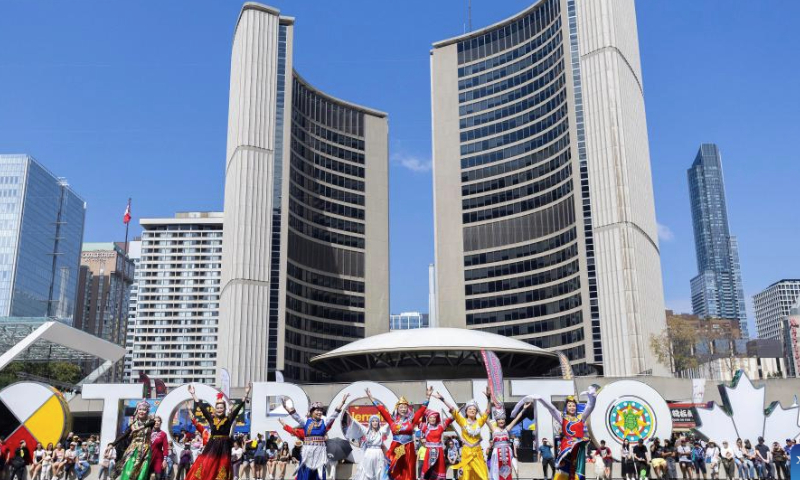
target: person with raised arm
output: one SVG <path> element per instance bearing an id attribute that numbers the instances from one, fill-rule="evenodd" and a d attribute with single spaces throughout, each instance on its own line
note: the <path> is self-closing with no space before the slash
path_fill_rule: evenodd
<path id="1" fill-rule="evenodd" d="M 461 451 L 461 461 L 457 464 L 449 466 L 450 468 L 463 471 L 462 480 L 488 480 L 489 474 L 484 454 L 481 445 L 481 431 L 489 416 L 491 405 L 491 395 L 488 385 L 485 392 L 487 399 L 487 409 L 480 414 L 477 401 L 473 399 L 468 402 L 462 408 L 464 415 L 456 406 L 449 403 L 438 391 L 435 396 L 444 403 L 451 412 L 455 421 L 461 428 L 461 436 L 463 444 Z"/>
<path id="2" fill-rule="evenodd" d="M 381 480 L 385 471 L 386 464 L 385 449 L 384 442 L 387 436 L 382 428 L 379 415 L 370 415 L 367 427 L 362 426 L 359 422 L 351 418 L 351 422 L 346 432 L 347 439 L 354 443 L 363 450 L 363 458 L 358 464 L 357 470 L 353 476 L 353 480 Z"/>
<path id="3" fill-rule="evenodd" d="M 595 404 L 597 390 L 595 386 L 591 384 L 585 393 L 589 398 L 582 413 L 578 413 L 578 399 L 571 395 L 567 397 L 563 414 L 548 400 L 538 395 L 525 396 L 514 408 L 511 415 L 516 415 L 517 411 L 525 404 L 538 401 L 547 409 L 557 423 L 561 424 L 561 442 L 558 456 L 555 462 L 556 468 L 554 480 L 584 480 L 586 457 L 586 447 L 590 440 L 587 435 L 586 422 L 590 416 Z"/>
<path id="4" fill-rule="evenodd" d="M 327 433 L 334 424 L 350 395 L 345 393 L 340 404 L 332 415 L 326 419 L 323 418 L 323 405 L 319 402 L 312 403 L 305 420 L 295 410 L 291 401 L 283 397 L 282 402 L 284 408 L 297 423 L 302 426 L 304 441 L 301 452 L 300 466 L 297 472 L 296 480 L 313 480 L 326 479 L 326 467 L 328 462 L 326 442 Z"/>
<path id="5" fill-rule="evenodd" d="M 421 421 L 427 408 L 431 396 L 434 388 L 429 387 L 426 392 L 426 400 L 412 415 L 409 401 L 401 396 L 396 405 L 394 412 L 390 413 L 386 407 L 378 402 L 373 398 L 369 389 L 365 390 L 367 397 L 378 409 L 383 419 L 388 423 L 393 437 L 388 454 L 390 460 L 389 477 L 393 480 L 417 480 L 417 458 L 413 436 L 415 428 Z"/>
<path id="6" fill-rule="evenodd" d="M 506 424 L 506 411 L 502 408 L 493 410 L 492 415 L 495 422 L 487 422 L 492 433 L 492 453 L 489 465 L 489 478 L 492 480 L 512 480 L 513 474 L 513 465 L 514 451 L 511 439 L 510 432 L 521 419 L 524 413 L 532 404 L 532 401 L 524 404 L 510 424 Z"/>
<path id="7" fill-rule="evenodd" d="M 120 461 L 115 466 L 113 478 L 121 480 L 145 480 L 149 477 L 150 453 L 150 440 L 152 429 L 156 421 L 149 416 L 150 405 L 147 401 L 143 400 L 137 403 L 132 421 L 124 433 L 112 443 L 115 447 L 125 440 L 129 440 L 129 444 L 125 450 Z"/>
<path id="8" fill-rule="evenodd" d="M 188 390 L 194 402 L 193 411 L 199 409 L 209 425 L 208 429 L 210 436 L 202 452 L 197 458 L 185 478 L 192 480 L 232 480 L 232 463 L 231 454 L 233 446 L 233 440 L 231 436 L 237 417 L 244 406 L 249 400 L 252 384 L 248 383 L 244 397 L 239 404 L 227 412 L 228 406 L 222 393 L 218 393 L 214 408 L 201 403 L 198 399 L 193 385 L 189 385 Z"/>

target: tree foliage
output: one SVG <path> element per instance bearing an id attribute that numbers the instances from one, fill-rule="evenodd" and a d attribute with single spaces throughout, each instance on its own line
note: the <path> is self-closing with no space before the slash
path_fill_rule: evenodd
<path id="1" fill-rule="evenodd" d="M 679 371 L 694 368 L 698 366 L 699 362 L 694 350 L 694 346 L 697 340 L 697 330 L 693 328 L 690 322 L 681 319 L 677 319 L 669 324 L 668 328 L 659 335 L 652 335 L 650 339 L 651 348 L 660 362 L 671 367 L 673 371 Z"/>
<path id="2" fill-rule="evenodd" d="M 25 373 L 65 383 L 74 384 L 80 381 L 82 377 L 82 370 L 80 366 L 67 362 L 13 362 L 0 372 L 0 389 L 19 380 L 18 373 Z"/>

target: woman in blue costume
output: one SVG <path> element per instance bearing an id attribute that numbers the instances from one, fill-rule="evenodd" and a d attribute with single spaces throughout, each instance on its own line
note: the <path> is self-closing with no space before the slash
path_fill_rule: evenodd
<path id="1" fill-rule="evenodd" d="M 299 425 L 303 427 L 304 441 L 301 452 L 300 468 L 297 473 L 296 480 L 326 480 L 325 468 L 328 460 L 327 454 L 326 437 L 328 432 L 343 409 L 349 394 L 345 394 L 339 406 L 329 418 L 323 420 L 323 405 L 317 401 L 311 405 L 306 419 L 304 421 L 293 407 L 290 401 L 284 398 L 283 403 L 284 408 Z"/>
<path id="2" fill-rule="evenodd" d="M 567 397 L 564 412 L 559 412 L 549 400 L 536 395 L 526 397 L 518 403 L 512 413 L 514 417 L 526 402 L 536 401 L 541 402 L 554 418 L 561 426 L 561 440 L 559 454 L 555 461 L 556 467 L 554 480 L 585 480 L 586 448 L 590 440 L 587 435 L 586 423 L 590 416 L 595 404 L 597 390 L 595 386 L 589 386 L 586 393 L 589 398 L 582 413 L 578 413 L 578 402 L 576 397 L 572 396 Z"/>

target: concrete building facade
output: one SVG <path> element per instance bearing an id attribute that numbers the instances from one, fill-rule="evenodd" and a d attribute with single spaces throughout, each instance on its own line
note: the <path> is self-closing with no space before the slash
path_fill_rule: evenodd
<path id="1" fill-rule="evenodd" d="M 385 113 L 343 101 L 318 90 L 293 70 L 294 18 L 282 16 L 277 9 L 249 2 L 243 7 L 235 30 L 232 57 L 225 197 L 225 239 L 221 294 L 219 366 L 228 369 L 233 387 L 273 377 L 280 370 L 288 381 L 315 381 L 317 374 L 308 367 L 308 359 L 359 338 L 388 330 L 388 209 L 388 121 Z"/>
<path id="2" fill-rule="evenodd" d="M 743 338 L 749 337 L 738 251 L 738 242 L 730 233 L 727 212 L 721 156 L 716 144 L 702 144 L 691 167 L 687 172 L 690 194 L 691 208 L 698 269 L 698 275 L 690 280 L 693 313 L 704 318 L 709 317 L 734 319 L 739 320 Z"/>
<path id="3" fill-rule="evenodd" d="M 513 17 L 486 28 L 434 44 L 431 59 L 436 271 L 439 327 L 467 327 L 511 336 L 546 349 L 565 353 L 577 373 L 586 373 L 601 365 L 606 375 L 665 374 L 669 368 L 657 363 L 649 346 L 649 338 L 665 328 L 664 304 L 634 6 L 633 0 L 541 0 Z"/>
<path id="4" fill-rule="evenodd" d="M 126 382 L 131 381 L 131 372 L 133 353 L 133 342 L 138 304 L 138 298 L 140 270 L 141 256 L 141 239 L 138 238 L 128 242 L 128 256 L 132 260 L 134 265 L 133 282 L 131 286 L 128 305 L 128 313 L 126 335 L 126 353 L 124 359 L 123 377 Z"/>
<path id="5" fill-rule="evenodd" d="M 188 383 L 215 384 L 218 350 L 218 325 L 223 236 L 223 216 L 221 212 L 186 212 L 176 214 L 175 218 L 142 218 L 141 259 L 137 270 L 138 292 L 135 322 L 132 331 L 132 347 L 129 378 L 137 379 L 141 371 L 153 379 L 162 379 L 169 388 Z"/>
<path id="6" fill-rule="evenodd" d="M 753 304 L 758 338 L 765 339 L 777 339 L 782 340 L 782 324 L 789 315 L 792 307 L 800 298 L 800 279 L 783 279 L 774 283 L 762 291 L 753 296 Z"/>

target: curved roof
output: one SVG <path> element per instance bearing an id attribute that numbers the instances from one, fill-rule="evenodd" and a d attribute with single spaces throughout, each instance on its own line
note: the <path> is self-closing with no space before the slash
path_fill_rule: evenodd
<path id="1" fill-rule="evenodd" d="M 312 92 L 332 102 L 348 108 L 360 111 L 363 113 L 383 118 L 389 117 L 387 113 L 382 111 L 358 104 L 336 97 L 325 92 L 312 85 L 295 70 L 293 72 L 296 79 Z"/>
<path id="2" fill-rule="evenodd" d="M 337 380 L 348 381 L 367 379 L 380 380 L 408 380 L 424 378 L 472 378 L 485 375 L 480 350 L 494 351 L 500 359 L 506 376 L 513 377 L 546 376 L 559 365 L 558 355 L 515 339 L 476 330 L 452 328 L 426 328 L 424 329 L 398 330 L 361 339 L 324 354 L 315 357 L 310 360 L 311 366 L 322 371 Z"/>
<path id="3" fill-rule="evenodd" d="M 532 5 L 512 16 L 500 21 L 485 27 L 453 37 L 433 43 L 433 48 L 439 48 L 458 42 L 485 34 L 505 25 L 509 24 L 523 17 L 543 4 L 543 0 L 536 0 Z"/>

